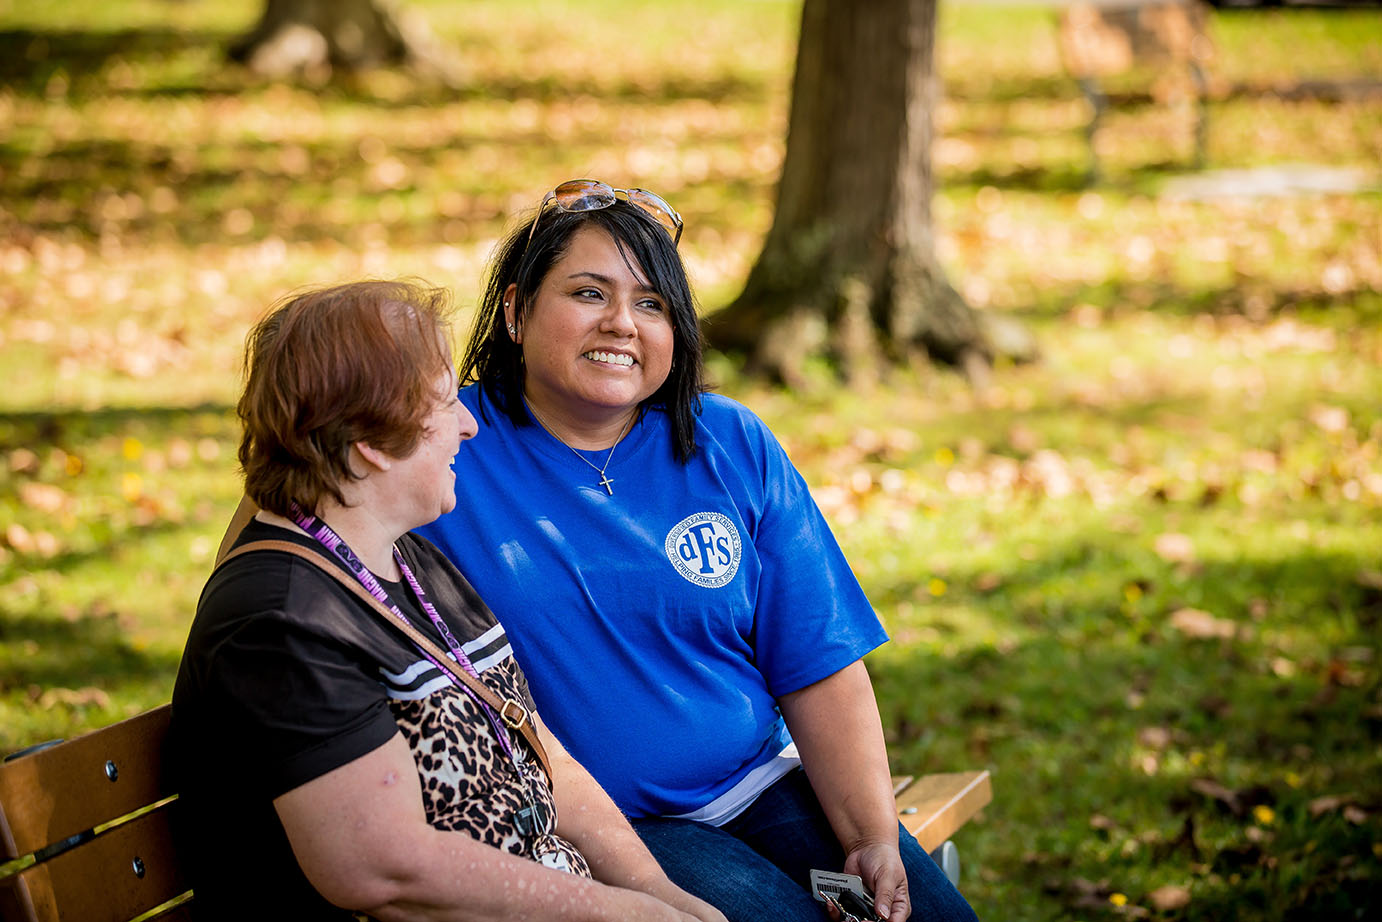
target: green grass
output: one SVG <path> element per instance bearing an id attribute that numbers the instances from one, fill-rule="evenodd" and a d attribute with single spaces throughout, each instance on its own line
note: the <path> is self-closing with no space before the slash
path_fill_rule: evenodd
<path id="1" fill-rule="evenodd" d="M 1276 10 L 1214 14 L 1220 88 L 1209 111 L 1211 169 L 1309 164 L 1358 170 L 1372 177 L 1357 193 L 1192 201 L 1163 194 L 1167 182 L 1190 172 L 1189 120 L 1126 81 L 1101 143 L 1107 182 L 1085 188 L 1084 102 L 1060 68 L 1050 8 L 943 4 L 939 58 L 946 91 L 935 152 L 941 257 L 971 303 L 1024 320 L 1042 343 L 1039 364 L 1000 367 L 984 392 L 939 369 L 904 369 L 873 390 L 788 393 L 745 380 L 723 356 L 710 358 L 717 386 L 760 411 L 803 469 L 894 641 L 870 659 L 897 771 L 993 769 L 995 803 L 960 835 L 967 894 L 985 919 L 1336 919 L 1382 904 L 1382 678 L 1377 647 L 1382 601 L 1382 97 L 1336 102 L 1296 91 L 1311 81 L 1382 81 L 1382 13 Z M 384 73 L 313 87 L 265 83 L 223 63 L 219 50 L 254 18 L 257 3 L 0 3 L 0 718 L 0 751 L 90 728 L 166 700 L 195 599 L 239 490 L 234 468 L 239 352 L 246 328 L 272 301 L 296 287 L 365 276 L 415 275 L 454 288 L 464 318 L 474 301 L 485 256 L 508 221 L 559 180 L 585 174 L 662 191 L 687 218 L 682 246 L 708 312 L 737 294 L 769 223 L 785 129 L 798 6 L 780 2 L 416 2 L 469 75 L 455 92 Z"/>

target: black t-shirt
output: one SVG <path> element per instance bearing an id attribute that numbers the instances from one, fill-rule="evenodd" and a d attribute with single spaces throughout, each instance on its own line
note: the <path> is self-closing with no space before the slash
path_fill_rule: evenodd
<path id="1" fill-rule="evenodd" d="M 174 689 L 170 762 L 180 794 L 179 837 L 189 854 L 199 918 L 243 918 L 273 910 L 272 916 L 292 919 L 350 918 L 318 895 L 300 871 L 272 803 L 274 798 L 377 749 L 402 729 L 418 761 L 428 819 L 435 827 L 461 830 L 498 847 L 522 854 L 529 846 L 488 828 L 474 828 L 464 805 L 468 799 L 493 803 L 517 777 L 480 708 L 406 638 L 315 564 L 283 553 L 267 551 L 246 554 L 220 567 L 203 590 Z M 504 697 L 516 697 L 533 707 L 502 626 L 453 566 L 427 540 L 407 534 L 396 545 L 485 682 Z M 288 540 L 320 552 L 323 548 L 307 536 L 255 520 L 248 525 L 236 545 L 267 539 Z M 399 584 L 385 586 L 410 621 L 445 649 L 438 631 Z M 449 764 L 423 766 L 419 738 L 446 737 Z M 575 850 L 550 835 L 551 847 L 572 871 L 589 873 Z M 541 773 L 524 740 L 512 735 L 525 774 Z"/>

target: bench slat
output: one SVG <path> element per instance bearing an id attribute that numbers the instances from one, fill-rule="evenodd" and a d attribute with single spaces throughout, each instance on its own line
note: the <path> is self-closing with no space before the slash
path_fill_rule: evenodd
<path id="1" fill-rule="evenodd" d="M 176 805 L 175 801 L 99 835 L 89 841 L 3 881 L 4 886 L 13 889 L 12 899 L 23 905 L 22 888 L 26 888 L 36 921 L 125 922 L 190 890 L 185 868 L 174 854 L 170 817 Z M 144 876 L 135 873 L 136 859 Z"/>
<path id="2" fill-rule="evenodd" d="M 162 752 L 171 714 L 170 705 L 164 705 L 134 717 L 52 747 L 0 765 L 0 861 L 20 857 L 154 803 L 171 794 L 162 771 Z M 109 779 L 106 768 L 108 760 L 119 771 L 114 781 Z"/>
<path id="3" fill-rule="evenodd" d="M 928 852 L 935 850 L 992 799 L 991 774 L 986 770 L 925 775 L 901 787 L 896 796 L 899 819 Z"/>

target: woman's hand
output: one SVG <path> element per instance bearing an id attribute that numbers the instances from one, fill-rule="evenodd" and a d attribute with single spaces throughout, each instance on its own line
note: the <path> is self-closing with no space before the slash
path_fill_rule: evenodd
<path id="1" fill-rule="evenodd" d="M 700 902 L 701 911 L 694 911 L 699 907 L 674 906 L 648 893 L 628 890 L 618 890 L 618 906 L 609 907 L 614 911 L 613 919 L 636 919 L 640 922 L 727 922 L 724 916 L 708 904 Z"/>
<path id="2" fill-rule="evenodd" d="M 812 786 L 833 829 L 846 852 L 845 872 L 858 875 L 875 895 L 876 914 L 890 922 L 903 922 L 911 912 L 905 872 L 898 848 L 898 821 L 881 725 L 871 684 L 863 662 L 858 661 L 805 688 L 780 697 L 779 703 Z"/>
<path id="3" fill-rule="evenodd" d="M 726 917 L 716 908 L 710 904 L 673 885 L 668 880 L 668 886 L 649 890 L 655 895 L 677 909 L 685 913 L 697 922 L 727 922 Z"/>
<path id="4" fill-rule="evenodd" d="M 858 875 L 874 896 L 874 908 L 877 916 L 890 922 L 905 922 L 910 915 L 911 907 L 905 871 L 897 845 L 893 843 L 880 842 L 859 845 L 847 855 L 843 870 L 847 873 Z"/>

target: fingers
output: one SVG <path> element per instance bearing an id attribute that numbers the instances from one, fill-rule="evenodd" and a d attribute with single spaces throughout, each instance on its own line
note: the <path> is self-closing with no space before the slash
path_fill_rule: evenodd
<path id="1" fill-rule="evenodd" d="M 911 911 L 910 902 L 904 886 L 900 891 L 895 891 L 890 906 L 886 904 L 876 904 L 875 909 L 880 918 L 884 918 L 891 922 L 905 922 L 910 917 Z"/>
<path id="2" fill-rule="evenodd" d="M 884 919 L 890 922 L 906 922 L 910 915 L 910 902 L 905 885 L 892 891 L 875 891 L 874 912 L 879 919 Z"/>
<path id="3" fill-rule="evenodd" d="M 884 844 L 875 843 L 855 850 L 848 855 L 846 862 L 846 872 L 859 874 L 874 896 L 874 911 L 877 916 L 890 922 L 906 922 L 911 910 L 906 874 L 898 849 Z"/>

